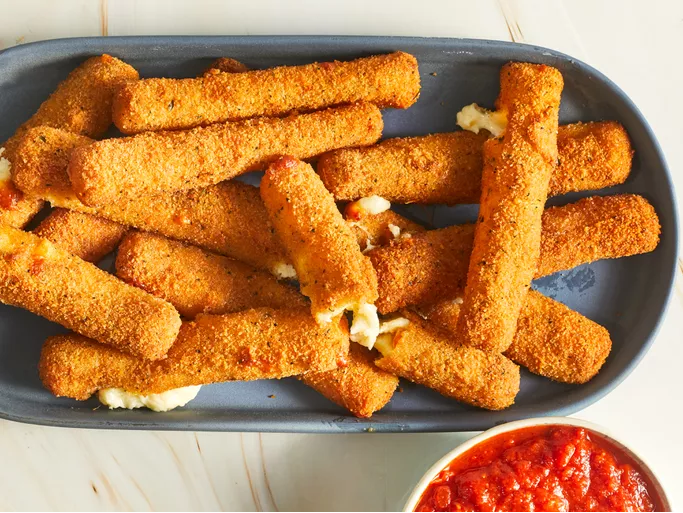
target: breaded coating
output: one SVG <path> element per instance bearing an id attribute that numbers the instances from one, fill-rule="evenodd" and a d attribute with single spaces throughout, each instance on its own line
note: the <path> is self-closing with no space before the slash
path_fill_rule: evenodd
<path id="1" fill-rule="evenodd" d="M 302 293 L 311 299 L 311 311 L 318 320 L 339 315 L 346 309 L 355 309 L 362 304 L 372 304 L 377 298 L 377 280 L 370 260 L 362 254 L 350 227 L 346 224 L 332 197 L 310 165 L 291 157 L 283 157 L 269 166 L 260 184 L 261 195 L 272 223 L 297 272 Z"/>
<path id="2" fill-rule="evenodd" d="M 344 213 L 344 218 L 351 228 L 362 251 L 368 251 L 378 246 L 386 245 L 393 239 L 412 236 L 413 233 L 419 233 L 425 231 L 424 227 L 404 217 L 393 211 L 389 210 L 376 214 L 362 213 L 359 215 L 349 212 L 347 208 Z"/>
<path id="3" fill-rule="evenodd" d="M 304 112 L 337 105 L 362 101 L 375 104 L 379 107 L 407 108 L 416 101 L 420 91 L 420 82 L 417 59 L 403 51 L 344 62 L 317 63 L 301 66 L 287 66 L 236 74 L 214 74 L 194 79 L 148 79 L 121 88 L 115 99 L 113 109 L 114 124 L 126 135 L 151 130 L 175 130 L 261 116 L 281 116 L 295 111 Z"/>
<path id="4" fill-rule="evenodd" d="M 467 273 L 474 235 L 474 224 L 465 224 L 416 234 L 411 237 L 393 241 L 387 246 L 379 247 L 367 253 L 376 272 L 378 283 L 378 298 L 375 303 L 380 313 L 388 314 L 410 305 L 435 302 L 444 298 L 451 298 L 463 293 L 466 283 Z"/>
<path id="5" fill-rule="evenodd" d="M 322 372 L 309 372 L 299 377 L 302 382 L 314 389 L 333 402 L 345 408 L 357 417 L 366 418 L 382 408 L 390 401 L 399 383 L 398 377 L 377 367 L 374 362 L 378 355 L 375 351 L 368 349 L 357 344 L 351 344 L 349 352 L 347 364 L 336 369 Z"/>
<path id="6" fill-rule="evenodd" d="M 349 348 L 347 323 L 344 318 L 322 327 L 316 324 L 307 312 L 299 310 L 261 308 L 219 316 L 202 314 L 194 321 L 184 322 L 176 340 L 165 359 L 153 362 L 140 359 L 74 334 L 52 337 L 47 340 L 42 351 L 39 364 L 40 377 L 45 387 L 55 395 L 85 400 L 98 390 L 105 388 L 121 388 L 129 392 L 147 395 L 182 387 L 228 381 L 248 381 L 260 379 L 277 379 L 309 372 L 333 369 L 347 357 Z"/>
<path id="7" fill-rule="evenodd" d="M 630 194 L 602 197 L 596 196 L 580 200 L 572 204 L 547 209 L 543 217 L 543 237 L 541 243 L 541 255 L 536 276 L 545 276 L 561 270 L 569 269 L 585 263 L 601 259 L 624 257 L 653 251 L 658 245 L 661 228 L 658 217 L 652 205 L 642 196 Z"/>
<path id="8" fill-rule="evenodd" d="M 212 62 L 202 76 L 210 76 L 219 73 L 242 73 L 250 70 L 249 68 L 241 62 L 235 59 L 225 57 L 221 57 Z"/>
<path id="9" fill-rule="evenodd" d="M 60 208 L 55 208 L 33 231 L 34 235 L 48 239 L 57 246 L 86 261 L 95 263 L 114 250 L 127 231 L 127 227 L 97 216 Z"/>
<path id="10" fill-rule="evenodd" d="M 559 127 L 557 140 L 558 152 L 558 163 L 549 183 L 549 196 L 562 194 L 575 191 L 596 190 L 624 183 L 630 174 L 633 151 L 627 132 L 622 125 L 614 121 L 577 123 Z"/>
<path id="11" fill-rule="evenodd" d="M 369 104 L 355 104 L 302 115 L 294 115 L 284 118 L 261 118 L 216 125 L 184 131 L 140 134 L 134 137 L 107 139 L 72 151 L 68 172 L 74 190 L 83 203 L 93 206 L 110 204 L 124 199 L 135 200 L 147 195 L 208 186 L 250 171 L 263 169 L 277 157 L 286 154 L 306 159 L 337 148 L 372 144 L 380 138 L 383 126 L 381 113 L 376 106 Z"/>
<path id="12" fill-rule="evenodd" d="M 518 320 L 516 333 L 511 345 L 504 354 L 513 361 L 534 373 L 557 381 L 572 384 L 586 383 L 597 374 L 610 353 L 612 343 L 608 330 L 564 305 L 534 290 L 530 290 L 527 295 Z M 446 300 L 430 306 L 421 306 L 417 309 L 429 320 L 454 334 L 460 309 L 459 300 Z"/>
<path id="13" fill-rule="evenodd" d="M 401 316 L 411 321 L 407 327 L 399 329 L 392 334 L 391 351 L 375 361 L 376 365 L 380 368 L 414 382 L 434 389 L 443 395 L 471 405 L 491 410 L 499 410 L 511 406 L 519 389 L 520 381 L 519 367 L 499 353 L 490 353 L 471 347 L 460 346 L 453 343 L 451 335 L 432 324 L 409 312 L 402 312 Z"/>
<path id="14" fill-rule="evenodd" d="M 481 187 L 482 159 L 482 146 L 488 135 L 483 132 L 478 134 L 462 131 L 453 133 L 441 133 L 418 137 L 389 139 L 365 148 L 346 148 L 327 153 L 318 160 L 317 171 L 326 186 L 337 200 L 350 200 L 377 195 L 393 203 L 408 204 L 413 203 L 438 204 L 475 203 L 479 201 Z"/>
<path id="15" fill-rule="evenodd" d="M 0 184 L 0 225 L 5 225 L 17 228 L 24 228 L 44 206 L 44 201 L 36 198 L 27 197 L 10 181 Z"/>
<path id="16" fill-rule="evenodd" d="M 280 283 L 270 274 L 243 263 L 157 235 L 132 231 L 125 237 L 118 250 L 116 261 L 116 274 L 121 279 L 171 303 L 183 317 L 192 318 L 201 313 L 220 314 L 267 306 L 274 308 L 309 308 L 308 302 L 294 287 Z"/>
<path id="17" fill-rule="evenodd" d="M 163 357 L 175 339 L 180 325 L 179 315 L 172 305 L 141 290 L 124 283 L 108 273 L 54 245 L 49 241 L 33 234 L 9 227 L 0 227 L 0 302 L 21 307 L 83 335 L 143 358 L 156 359 Z"/>
<path id="18" fill-rule="evenodd" d="M 118 277 L 170 302 L 185 317 L 192 318 L 199 313 L 221 314 L 260 307 L 311 309 L 307 300 L 293 287 L 278 283 L 273 277 L 238 262 L 151 234 L 131 232 L 125 238 L 119 249 L 116 264 Z M 348 409 L 357 416 L 366 417 L 383 407 L 390 399 L 398 383 L 398 378 L 378 369 L 374 364 L 371 351 L 354 344 L 346 362 L 337 369 L 307 373 L 300 379 L 332 401 Z"/>
<path id="19" fill-rule="evenodd" d="M 44 125 L 62 129 L 74 133 L 97 138 L 103 135 L 112 122 L 112 99 L 114 90 L 127 81 L 138 80 L 138 74 L 136 70 L 124 62 L 105 54 L 87 60 L 70 73 L 30 119 L 18 128 L 14 135 L 1 145 L 5 150 L 2 156 L 8 160 L 10 164 L 14 163 L 17 144 L 27 130 L 33 127 Z M 43 201 L 36 198 L 25 198 L 9 181 L 0 188 L 0 224 L 4 224 L 17 228 L 22 228 L 42 209 Z"/>
<path id="20" fill-rule="evenodd" d="M 96 208 L 86 206 L 79 201 L 73 192 L 66 170 L 71 149 L 89 144 L 93 140 L 44 126 L 29 131 L 22 142 L 21 158 L 17 162 L 15 177 L 18 185 L 28 194 L 48 200 L 55 206 L 99 216 L 126 226 L 132 226 L 145 231 L 155 232 L 246 262 L 259 268 L 268 270 L 280 277 L 294 277 L 288 266 L 284 249 L 274 233 L 257 188 L 240 182 L 230 181 L 202 189 L 150 196 L 132 201 L 120 201 L 114 204 Z"/>
<path id="21" fill-rule="evenodd" d="M 547 196 L 549 181 L 557 162 L 557 138 L 560 98 L 563 86 L 562 76 L 558 70 L 549 66 L 524 63 L 508 63 L 501 70 L 501 88 L 496 107 L 508 117 L 507 128 L 502 138 L 486 140 L 483 147 L 484 166 L 482 176 L 482 194 L 461 314 L 458 321 L 457 336 L 466 345 L 492 351 L 504 352 L 512 342 L 516 328 L 517 319 L 538 263 L 541 237 L 541 219 Z"/>
<path id="22" fill-rule="evenodd" d="M 590 197 L 573 204 L 545 209 L 542 220 L 543 227 L 540 256 L 535 278 L 605 258 L 618 258 L 654 251 L 659 239 L 660 224 L 653 207 L 639 195 L 616 195 L 603 197 Z M 414 234 L 411 238 L 393 241 L 389 246 L 377 248 L 368 253 L 377 274 L 379 297 L 376 304 L 380 313 L 391 313 L 410 305 L 435 303 L 442 299 L 450 299 L 462 294 L 466 277 L 468 257 L 472 249 L 474 225 L 455 226 Z"/>
<path id="23" fill-rule="evenodd" d="M 369 147 L 339 149 L 323 155 L 318 162 L 317 169 L 325 185 L 338 200 L 352 200 L 377 194 L 395 203 L 448 204 L 479 203 L 481 195 L 482 159 L 481 149 L 487 134 L 460 131 L 407 138 L 389 139 Z M 548 193 L 549 197 L 573 191 L 595 190 L 623 183 L 630 173 L 633 150 L 625 130 L 618 122 L 601 122 L 579 123 L 560 126 L 558 132 L 558 163 L 551 177 Z"/>

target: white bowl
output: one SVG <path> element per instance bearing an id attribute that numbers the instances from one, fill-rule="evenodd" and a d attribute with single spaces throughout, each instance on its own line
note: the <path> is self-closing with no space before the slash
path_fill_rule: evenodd
<path id="1" fill-rule="evenodd" d="M 522 420 L 503 424 L 488 430 L 470 439 L 449 452 L 436 462 L 425 474 L 417 484 L 411 493 L 404 507 L 403 512 L 413 512 L 426 489 L 432 481 L 451 461 L 478 444 L 499 434 L 509 432 L 528 427 L 544 425 L 566 425 L 584 428 L 600 434 L 633 458 L 646 478 L 652 483 L 654 490 L 649 490 L 659 498 L 663 511 L 671 511 L 671 507 L 667 497 L 659 481 L 649 465 L 638 454 L 618 440 L 604 428 L 598 425 L 578 419 L 566 417 L 543 417 Z"/>

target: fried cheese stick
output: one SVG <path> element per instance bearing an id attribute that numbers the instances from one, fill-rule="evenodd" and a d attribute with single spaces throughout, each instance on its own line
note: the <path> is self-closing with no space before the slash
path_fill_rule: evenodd
<path id="1" fill-rule="evenodd" d="M 126 236 L 119 249 L 116 264 L 118 277 L 170 302 L 183 316 L 191 318 L 200 313 L 220 314 L 259 307 L 311 309 L 307 300 L 293 287 L 279 283 L 271 276 L 235 261 L 155 235 L 132 232 Z M 336 369 L 306 373 L 298 378 L 332 401 L 346 408 L 357 416 L 367 417 L 384 406 L 391 398 L 398 384 L 398 378 L 376 367 L 373 362 L 375 357 L 371 351 L 353 343 L 348 359 Z"/>
<path id="2" fill-rule="evenodd" d="M 301 66 L 288 66 L 236 74 L 214 74 L 194 79 L 149 79 L 141 81 L 137 86 L 130 84 L 121 89 L 115 99 L 113 109 L 114 124 L 126 135 L 152 130 L 174 130 L 262 116 L 280 116 L 295 111 L 311 111 L 331 106 L 361 101 L 375 104 L 379 107 L 407 108 L 416 101 L 420 91 L 420 81 L 417 62 L 414 56 L 401 52 L 344 62 L 317 63 Z"/>
<path id="3" fill-rule="evenodd" d="M 261 118 L 209 126 L 183 131 L 141 134 L 133 137 L 108 139 L 72 151 L 68 172 L 74 190 L 83 203 L 93 206 L 110 204 L 123 199 L 135 200 L 150 194 L 191 189 L 212 185 L 250 171 L 263 169 L 276 157 L 287 154 L 303 159 L 311 158 L 331 150 L 348 146 L 361 146 L 374 143 L 380 138 L 383 126 L 381 112 L 373 104 L 357 104 L 283 118 Z"/>
<path id="4" fill-rule="evenodd" d="M 416 383 L 432 388 L 443 395 L 474 406 L 492 410 L 499 410 L 511 406 L 519 389 L 520 379 L 519 367 L 501 354 L 486 352 L 476 348 L 454 344 L 450 334 L 410 312 L 402 312 L 401 317 L 409 321 L 406 325 L 380 336 L 387 339 L 378 338 L 377 347 L 383 356 L 374 362 L 380 368 Z"/>
<path id="5" fill-rule="evenodd" d="M 108 273 L 54 245 L 48 240 L 14 228 L 0 226 L 0 299 L 3 303 L 24 308 L 86 336 L 143 358 L 154 359 L 162 358 L 175 339 L 180 325 L 179 315 L 172 305 L 145 292 L 122 282 Z"/>
<path id="6" fill-rule="evenodd" d="M 280 278 L 291 278 L 295 275 L 281 244 L 273 232 L 257 188 L 240 182 L 230 181 L 202 189 L 155 195 L 96 208 L 86 206 L 78 200 L 73 192 L 66 170 L 70 153 L 74 148 L 93 143 L 91 139 L 47 127 L 39 127 L 30 130 L 23 139 L 15 174 L 16 183 L 26 193 L 49 201 L 52 205 L 102 217 L 120 224 L 164 235 L 246 262 L 259 268 L 268 270 Z"/>
<path id="7" fill-rule="evenodd" d="M 545 209 L 542 220 L 541 251 L 535 278 L 601 259 L 625 257 L 653 251 L 659 242 L 660 224 L 655 210 L 647 200 L 638 195 L 625 194 L 604 197 L 596 196 L 583 199 L 573 204 Z M 466 224 L 414 234 L 411 238 L 392 241 L 390 245 L 372 250 L 368 253 L 377 274 L 379 297 L 376 304 L 380 313 L 390 313 L 414 304 L 428 304 L 461 296 L 466 280 L 468 261 L 474 239 L 474 225 Z"/>
<path id="8" fill-rule="evenodd" d="M 465 345 L 502 353 L 513 341 L 518 316 L 538 263 L 540 248 L 543 209 L 547 198 L 549 180 L 557 163 L 557 138 L 560 97 L 563 86 L 562 76 L 558 70 L 549 66 L 524 63 L 508 63 L 501 70 L 501 87 L 497 104 L 498 110 L 508 116 L 507 128 L 502 138 L 486 140 L 483 147 L 482 194 L 460 317 L 458 321 L 457 336 Z"/>
<path id="9" fill-rule="evenodd" d="M 586 383 L 598 373 L 610 352 L 612 344 L 609 332 L 603 327 L 564 305 L 534 290 L 528 290 L 518 321 L 515 336 L 511 345 L 503 355 L 534 373 L 557 381 L 572 384 Z M 418 307 L 419 313 L 432 322 L 449 331 L 454 337 L 461 301 L 455 300 L 442 301 L 434 305 Z"/>
<path id="10" fill-rule="evenodd" d="M 60 208 L 56 208 L 33 230 L 34 234 L 49 240 L 55 245 L 86 261 L 95 263 L 114 250 L 121 240 L 128 229 L 122 225 L 97 216 Z"/>
<path id="11" fill-rule="evenodd" d="M 37 235 L 48 239 L 56 245 L 89 262 L 97 262 L 116 247 L 126 232 L 127 228 L 115 222 L 93 215 L 60 208 L 56 208 L 40 224 L 33 232 Z M 228 58 L 220 58 L 213 62 L 207 72 L 242 72 L 248 69 L 238 61 Z"/>
<path id="12" fill-rule="evenodd" d="M 20 126 L 12 137 L 3 144 L 4 152 L 0 150 L 0 168 L 5 167 L 7 176 L 2 177 L 0 191 L 0 223 L 22 229 L 43 206 L 43 201 L 36 198 L 26 198 L 15 188 L 9 178 L 15 157 L 16 147 L 19 141 L 30 128 L 43 125 L 62 129 L 74 133 L 97 138 L 103 135 L 112 122 L 112 104 L 114 90 L 126 82 L 139 79 L 137 71 L 127 64 L 106 54 L 101 56 L 89 58 L 70 73 L 30 119 Z"/>
<path id="13" fill-rule="evenodd" d="M 260 184 L 261 195 L 273 226 L 287 251 L 299 278 L 302 293 L 311 299 L 311 312 L 319 323 L 326 324 L 347 310 L 354 311 L 354 321 L 350 330 L 352 340 L 372 349 L 379 327 L 379 323 L 374 302 L 377 298 L 377 280 L 371 262 L 361 252 L 354 235 L 337 208 L 334 200 L 310 165 L 288 156 L 279 159 L 269 166 Z"/>
<path id="14" fill-rule="evenodd" d="M 253 308 L 265 307 L 278 308 L 309 308 L 308 302 L 294 287 L 278 282 L 271 274 L 258 270 L 244 263 L 157 235 L 132 231 L 126 236 L 118 249 L 116 261 L 116 274 L 121 279 L 171 303 L 183 317 L 192 318 L 201 313 L 216 314 L 230 313 Z"/>
<path id="15" fill-rule="evenodd" d="M 220 316 L 204 314 L 199 315 L 196 320 L 183 323 L 177 338 L 164 360 L 146 361 L 74 334 L 62 335 L 48 338 L 42 350 L 39 365 L 40 377 L 45 387 L 56 396 L 64 396 L 84 401 L 99 389 L 116 388 L 143 395 L 160 393 L 183 387 L 229 381 L 248 381 L 262 379 L 277 379 L 309 372 L 333 369 L 348 353 L 349 346 L 347 325 L 344 318 L 321 327 L 306 312 L 299 310 L 260 308 Z"/>
<path id="16" fill-rule="evenodd" d="M 375 194 L 395 203 L 448 204 L 479 203 L 483 163 L 481 149 L 488 134 L 460 131 L 451 133 L 441 133 L 416 137 L 389 139 L 372 146 L 361 148 L 348 148 L 332 151 L 322 156 L 317 165 L 317 171 L 326 186 L 338 200 L 353 200 Z M 549 197 L 575 191 L 595 190 L 623 183 L 630 173 L 633 152 L 626 130 L 617 121 L 578 123 L 560 126 L 557 137 L 558 163 L 551 177 L 548 192 Z"/>

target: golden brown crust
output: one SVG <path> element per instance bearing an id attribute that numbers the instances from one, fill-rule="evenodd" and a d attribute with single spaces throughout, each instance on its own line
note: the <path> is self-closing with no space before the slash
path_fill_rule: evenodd
<path id="1" fill-rule="evenodd" d="M 543 217 L 543 236 L 541 244 L 541 258 L 538 265 L 537 277 L 548 275 L 558 271 L 572 268 L 587 262 L 608 258 L 618 258 L 652 251 L 657 247 L 661 230 L 659 220 L 653 206 L 642 196 L 627 194 L 604 197 L 590 197 L 562 207 L 554 207 L 547 209 Z"/>
<path id="2" fill-rule="evenodd" d="M 608 331 L 603 327 L 560 303 L 549 298 L 534 290 L 530 290 L 527 295 L 517 323 L 517 329 L 512 344 L 504 354 L 513 361 L 534 373 L 557 381 L 573 384 L 582 384 L 593 378 L 599 371 L 610 353 L 612 342 Z M 454 335 L 460 308 L 458 301 L 446 300 L 436 304 L 418 307 L 419 313 Z"/>
<path id="3" fill-rule="evenodd" d="M 84 335 L 144 358 L 155 359 L 162 358 L 175 339 L 180 325 L 179 315 L 170 304 L 122 282 L 111 275 L 57 247 L 47 240 L 26 232 L 8 227 L 0 227 L 0 299 L 3 303 L 21 307 Z"/>
<path id="4" fill-rule="evenodd" d="M 379 297 L 375 303 L 379 312 L 384 314 L 391 313 L 409 305 L 433 302 L 439 299 L 455 297 L 464 290 L 474 234 L 474 225 L 467 224 L 415 234 L 410 238 L 392 241 L 390 245 L 377 248 L 367 254 L 371 261 L 377 276 Z"/>
<path id="5" fill-rule="evenodd" d="M 325 154 L 319 159 L 317 170 L 325 185 L 338 200 L 356 200 L 363 197 L 377 195 L 396 203 L 440 203 L 447 204 L 479 202 L 482 165 L 481 147 L 486 137 L 486 133 L 457 132 L 436 134 L 420 137 L 390 139 L 366 148 L 346 148 Z"/>
<path id="6" fill-rule="evenodd" d="M 108 55 L 102 55 L 87 60 L 70 73 L 30 119 L 20 126 L 12 137 L 0 146 L 6 148 L 3 157 L 14 163 L 17 146 L 20 140 L 30 128 L 45 125 L 92 137 L 101 137 L 111 124 L 111 104 L 114 90 L 126 81 L 139 79 L 135 69 L 121 61 Z M 15 189 L 19 199 L 9 208 L 0 208 L 0 224 L 8 225 L 16 228 L 22 228 L 42 209 L 44 202 L 36 198 L 25 197 Z"/>
<path id="7" fill-rule="evenodd" d="M 350 216 L 345 212 L 345 219 L 351 228 L 361 249 L 365 250 L 372 247 L 385 245 L 397 237 L 391 232 L 391 227 L 397 227 L 400 231 L 399 237 L 404 237 L 412 236 L 413 233 L 419 233 L 425 231 L 424 227 L 406 218 L 391 210 L 387 210 L 378 214 L 364 214 L 360 216 Z"/>
<path id="8" fill-rule="evenodd" d="M 660 226 L 656 213 L 646 199 L 636 195 L 616 195 L 583 199 L 576 203 L 547 209 L 543 214 L 541 252 L 535 278 L 604 258 L 617 258 L 649 252 L 655 249 L 659 240 Z M 379 297 L 376 304 L 380 313 L 390 313 L 410 305 L 434 303 L 442 299 L 450 299 L 462 294 L 473 237 L 473 225 L 461 225 L 415 234 L 411 238 L 392 241 L 390 245 L 372 250 L 368 254 L 377 273 Z"/>
<path id="9" fill-rule="evenodd" d="M 15 179 L 27 194 L 49 200 L 53 205 L 99 216 L 118 223 L 183 241 L 245 262 L 262 269 L 273 271 L 287 261 L 283 247 L 275 235 L 257 188 L 240 182 L 230 181 L 202 189 L 155 195 L 96 208 L 85 206 L 75 197 L 66 170 L 72 148 L 92 143 L 90 139 L 47 127 L 39 127 L 29 131 L 22 142 L 21 158 L 17 162 Z"/>
<path id="10" fill-rule="evenodd" d="M 345 408 L 358 417 L 366 418 L 382 408 L 390 401 L 398 385 L 398 377 L 377 367 L 373 362 L 377 357 L 377 353 L 357 344 L 351 344 L 347 362 L 336 369 L 322 372 L 310 372 L 303 375 L 299 378 L 304 383 L 317 391 L 333 402 Z"/>
<path id="11" fill-rule="evenodd" d="M 218 73 L 242 73 L 250 70 L 244 63 L 243 63 L 235 59 L 225 57 L 221 57 L 213 61 L 204 73 L 204 76 L 212 75 Z"/>
<path id="12" fill-rule="evenodd" d="M 114 250 L 125 234 L 127 227 L 99 217 L 61 208 L 55 208 L 33 231 L 34 235 L 48 239 L 57 246 L 86 261 L 95 263 Z"/>
<path id="13" fill-rule="evenodd" d="M 125 83 L 138 80 L 139 76 L 134 68 L 120 60 L 106 54 L 101 56 L 91 57 L 71 72 L 68 76 L 39 108 L 36 113 L 17 130 L 13 137 L 4 144 L 8 158 L 12 161 L 17 143 L 30 128 L 41 126 L 48 126 L 61 129 L 72 133 L 95 138 L 101 137 L 112 123 L 112 104 L 114 92 Z"/>
<path id="14" fill-rule="evenodd" d="M 308 302 L 294 287 L 280 283 L 270 274 L 256 269 L 246 264 L 153 234 L 136 232 L 129 232 L 119 247 L 116 262 L 117 277 L 171 303 L 183 317 L 192 318 L 201 313 L 220 314 L 267 306 L 274 308 L 309 308 Z"/>
<path id="15" fill-rule="evenodd" d="M 466 130 L 452 133 L 441 133 L 417 137 L 390 139 L 368 147 L 335 150 L 322 156 L 317 164 L 317 170 L 326 186 L 338 200 L 352 200 L 377 194 L 394 203 L 446 204 L 479 203 L 481 195 L 482 162 L 481 149 L 487 133 L 475 134 Z M 548 197 L 574 191 L 596 190 L 623 183 L 630 173 L 633 150 L 624 128 L 618 122 L 606 121 L 602 122 L 578 123 L 560 126 L 558 132 L 558 164 L 551 176 Z"/>
<path id="16" fill-rule="evenodd" d="M 492 351 L 502 352 L 512 343 L 518 316 L 538 263 L 541 235 L 541 219 L 547 195 L 549 181 L 557 161 L 557 138 L 560 97 L 563 86 L 562 76 L 558 70 L 549 66 L 524 63 L 508 63 L 501 70 L 501 89 L 496 103 L 499 110 L 507 114 L 508 122 L 505 133 L 501 139 L 488 139 L 483 146 L 484 165 L 482 176 L 482 193 L 461 313 L 457 330 L 458 339 L 466 345 Z"/>
<path id="17" fill-rule="evenodd" d="M 624 183 L 630 174 L 633 152 L 627 132 L 621 124 L 613 121 L 577 123 L 559 127 L 557 140 L 558 150 L 558 163 L 549 183 L 548 196 L 564 194 L 573 191 L 596 190 Z"/>
<path id="18" fill-rule="evenodd" d="M 383 126 L 381 113 L 376 106 L 369 104 L 355 104 L 302 115 L 294 115 L 284 118 L 260 118 L 176 132 L 144 133 L 133 137 L 104 140 L 72 152 L 68 172 L 74 190 L 83 203 L 93 206 L 110 204 L 125 198 L 132 200 L 146 195 L 208 186 L 250 171 L 263 169 L 278 156 L 288 154 L 303 159 L 314 157 L 327 151 L 348 146 L 361 146 L 376 142 L 381 135 Z"/>
<path id="19" fill-rule="evenodd" d="M 296 269 L 302 293 L 311 299 L 311 310 L 314 315 L 328 313 L 350 304 L 373 303 L 377 298 L 377 281 L 371 262 L 361 252 L 354 235 L 337 208 L 334 200 L 310 165 L 289 157 L 283 157 L 269 166 L 261 182 L 260 189 L 262 198 L 274 227 Z"/>
<path id="20" fill-rule="evenodd" d="M 373 103 L 380 107 L 407 108 L 415 102 L 419 94 L 420 84 L 417 61 L 414 56 L 401 52 L 344 62 L 318 63 L 301 66 L 287 66 L 236 74 L 213 74 L 195 79 L 148 79 L 122 87 L 115 99 L 113 109 L 114 124 L 124 133 L 128 134 L 151 130 L 177 129 L 260 116 L 279 116 L 295 111 L 311 111 L 331 106 L 362 101 Z"/>
<path id="21" fill-rule="evenodd" d="M 201 314 L 196 321 L 183 323 L 179 335 L 165 359 L 152 362 L 130 356 L 77 335 L 63 335 L 49 338 L 44 345 L 39 364 L 40 377 L 45 387 L 56 395 L 85 400 L 99 389 L 115 387 L 142 394 L 158 393 L 181 387 L 236 380 L 276 379 L 312 371 L 320 371 L 334 369 L 339 361 L 345 359 L 349 351 L 348 330 L 345 319 L 319 327 L 307 313 L 300 310 L 273 310 L 268 307 L 219 316 Z"/>
<path id="22" fill-rule="evenodd" d="M 11 184 L 6 184 L 13 189 L 12 193 L 16 192 L 19 196 L 18 200 L 8 209 L 0 208 L 0 225 L 5 225 L 20 229 L 24 228 L 43 207 L 45 202 L 39 199 L 25 196 Z"/>
<path id="23" fill-rule="evenodd" d="M 519 389 L 520 378 L 519 367 L 499 353 L 487 353 L 476 348 L 460 346 L 451 342 L 452 336 L 412 313 L 402 311 L 401 316 L 409 319 L 410 323 L 406 328 L 399 329 L 393 336 L 393 349 L 389 355 L 377 359 L 375 363 L 380 368 L 414 382 L 434 389 L 443 395 L 471 405 L 492 410 L 499 410 L 511 406 Z"/>

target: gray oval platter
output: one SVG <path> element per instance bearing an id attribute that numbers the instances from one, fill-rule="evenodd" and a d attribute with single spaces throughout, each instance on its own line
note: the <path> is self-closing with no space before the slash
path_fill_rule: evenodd
<path id="1" fill-rule="evenodd" d="M 418 57 L 423 87 L 419 101 L 411 109 L 384 111 L 385 138 L 456 130 L 455 115 L 462 106 L 474 102 L 491 107 L 498 91 L 498 69 L 509 60 L 540 62 L 560 68 L 565 80 L 560 118 L 562 123 L 595 120 L 617 120 L 626 127 L 636 150 L 632 174 L 624 185 L 592 193 L 572 194 L 553 199 L 552 204 L 564 204 L 588 195 L 630 192 L 644 195 L 654 204 L 662 223 L 662 241 L 655 252 L 635 257 L 594 263 L 536 281 L 534 287 L 608 328 L 615 346 L 601 373 L 585 386 L 562 385 L 525 372 L 515 406 L 497 413 L 467 407 L 424 388 L 404 382 L 389 405 L 369 419 L 357 419 L 294 379 L 204 386 L 197 399 L 184 408 L 162 414 L 145 411 L 108 411 L 93 400 L 82 402 L 54 398 L 41 387 L 36 366 L 41 346 L 46 337 L 64 329 L 18 308 L 0 306 L 0 418 L 39 424 L 74 427 L 172 430 L 339 432 L 375 431 L 400 432 L 482 430 L 503 422 L 540 415 L 570 415 L 603 397 L 632 371 L 653 341 L 671 293 L 676 261 L 677 236 L 675 199 L 664 158 L 649 125 L 632 102 L 617 86 L 590 66 L 557 52 L 532 46 L 492 41 L 374 37 L 128 37 L 53 40 L 10 48 L 0 54 L 0 141 L 5 140 L 26 120 L 64 77 L 88 56 L 109 53 L 134 65 L 144 77 L 160 76 L 181 77 L 196 76 L 214 57 L 231 56 L 254 68 L 337 59 L 343 60 L 401 49 Z M 425 208 L 414 206 L 401 209 L 438 227 L 475 219 L 476 207 L 470 206 Z M 258 174 L 245 179 L 258 180 Z"/>

